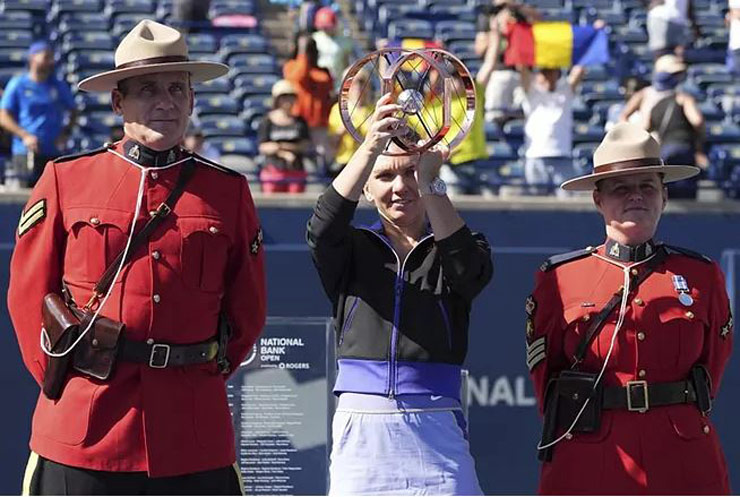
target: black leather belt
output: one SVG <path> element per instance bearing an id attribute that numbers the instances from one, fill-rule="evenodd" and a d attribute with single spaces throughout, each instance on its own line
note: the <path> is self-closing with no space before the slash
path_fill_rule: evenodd
<path id="1" fill-rule="evenodd" d="M 214 339 L 204 342 L 193 344 L 176 344 L 156 343 L 151 339 L 146 342 L 130 341 L 121 336 L 121 341 L 118 359 L 129 362 L 141 363 L 157 369 L 207 363 L 212 361 L 216 358 L 218 351 L 218 341 Z"/>
<path id="2" fill-rule="evenodd" d="M 610 387 L 604 388 L 602 404 L 604 409 L 626 409 L 630 411 L 645 412 L 652 407 L 680 404 L 687 404 L 696 403 L 697 397 L 695 389 L 691 381 L 685 381 L 649 384 L 643 380 L 627 382 L 625 387 Z"/>

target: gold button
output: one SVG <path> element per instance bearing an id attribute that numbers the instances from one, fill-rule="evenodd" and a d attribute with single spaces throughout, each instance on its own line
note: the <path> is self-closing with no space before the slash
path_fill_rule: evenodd
<path id="1" fill-rule="evenodd" d="M 642 369 L 638 371 L 638 377 L 643 378 L 646 376 L 646 371 L 643 369 Z"/>
<path id="2" fill-rule="evenodd" d="M 640 272 L 636 269 L 632 269 L 631 272 L 631 273 L 633 276 L 637 276 L 639 273 Z"/>
<path id="3" fill-rule="evenodd" d="M 640 297 L 634 299 L 634 303 L 639 306 L 644 306 L 644 302 Z"/>
<path id="4" fill-rule="evenodd" d="M 586 322 L 590 320 L 590 314 L 587 314 L 582 317 L 582 319 L 585 323 Z"/>
<path id="5" fill-rule="evenodd" d="M 153 296 L 153 300 L 155 303 L 159 303 L 161 300 L 161 298 L 159 294 L 154 294 Z"/>
<path id="6" fill-rule="evenodd" d="M 154 171 L 153 170 L 150 174 L 150 175 L 153 180 L 157 180 L 159 175 L 158 176 L 158 172 Z"/>
<path id="7" fill-rule="evenodd" d="M 219 231 L 219 229 L 215 226 L 211 226 L 210 228 L 209 226 L 209 231 L 213 234 L 217 234 Z"/>
<path id="8" fill-rule="evenodd" d="M 709 434 L 710 432 L 710 427 L 708 425 L 704 425 L 703 430 L 703 431 L 705 434 Z"/>
<path id="9" fill-rule="evenodd" d="M 90 223 L 95 226 L 99 225 L 100 223 L 100 219 L 96 217 L 92 217 L 91 219 L 90 217 Z"/>
<path id="10" fill-rule="evenodd" d="M 691 311 L 686 311 L 685 316 L 689 319 L 693 319 L 694 317 L 694 313 Z"/>
<path id="11" fill-rule="evenodd" d="M 646 336 L 644 332 L 641 331 L 637 333 L 637 338 L 639 341 L 643 341 L 644 340 Z"/>
<path id="12" fill-rule="evenodd" d="M 565 439 L 570 440 L 574 437 L 573 436 L 571 433 L 567 433 L 565 436 Z"/>
<path id="13" fill-rule="evenodd" d="M 152 252 L 152 258 L 156 260 L 159 260 L 161 256 L 161 253 L 158 251 L 156 250 Z"/>

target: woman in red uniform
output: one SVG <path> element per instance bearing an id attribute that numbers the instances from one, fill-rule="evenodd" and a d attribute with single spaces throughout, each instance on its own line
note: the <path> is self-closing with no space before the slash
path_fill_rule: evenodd
<path id="1" fill-rule="evenodd" d="M 605 244 L 553 257 L 539 269 L 533 294 L 527 300 L 527 363 L 534 382 L 539 405 L 545 416 L 540 458 L 543 462 L 539 490 L 543 494 L 726 494 L 730 491 L 725 459 L 709 415 L 732 345 L 732 322 L 723 274 L 718 265 L 700 254 L 653 241 L 667 198 L 665 183 L 691 177 L 699 170 L 690 166 L 663 165 L 657 143 L 642 127 L 620 123 L 609 133 L 594 154 L 594 173 L 563 183 L 567 190 L 592 190 L 594 203 L 606 222 Z"/>

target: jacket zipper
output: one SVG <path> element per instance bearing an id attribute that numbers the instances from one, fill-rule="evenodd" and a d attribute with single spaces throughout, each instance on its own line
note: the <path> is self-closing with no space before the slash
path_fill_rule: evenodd
<path id="1" fill-rule="evenodd" d="M 448 339 L 448 348 L 452 351 L 452 331 L 448 314 L 445 306 L 441 298 L 437 301 L 440 308 L 445 325 L 447 331 Z"/>
<path id="2" fill-rule="evenodd" d="M 362 228 L 376 236 L 389 248 L 396 258 L 397 268 L 394 292 L 394 312 L 393 325 L 391 339 L 391 345 L 389 365 L 388 397 L 391 399 L 395 398 L 395 393 L 397 370 L 397 354 L 398 328 L 400 319 L 401 301 L 403 290 L 403 276 L 405 268 L 405 264 L 415 249 L 423 242 L 429 238 L 433 237 L 433 235 L 428 235 L 421 239 L 407 254 L 402 263 L 397 253 L 393 247 L 386 239 L 370 229 Z"/>
<path id="3" fill-rule="evenodd" d="M 355 297 L 355 300 L 352 305 L 345 321 L 342 328 L 339 341 L 339 346 L 341 346 L 343 342 L 345 333 L 351 325 L 354 315 L 359 299 L 359 297 Z"/>

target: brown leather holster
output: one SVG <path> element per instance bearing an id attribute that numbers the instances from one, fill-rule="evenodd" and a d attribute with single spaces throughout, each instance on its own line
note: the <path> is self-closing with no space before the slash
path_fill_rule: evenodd
<path id="1" fill-rule="evenodd" d="M 55 400 L 60 397 L 71 365 L 75 370 L 100 380 L 107 380 L 113 371 L 121 337 L 125 324 L 99 316 L 74 350 L 61 357 L 49 357 L 43 383 L 43 392 L 50 399 Z M 42 308 L 43 325 L 48 341 L 47 345 L 51 352 L 58 353 L 68 350 L 86 328 L 93 317 L 93 312 L 80 309 L 72 303 L 65 302 L 59 294 L 51 293 L 44 297 Z"/>

